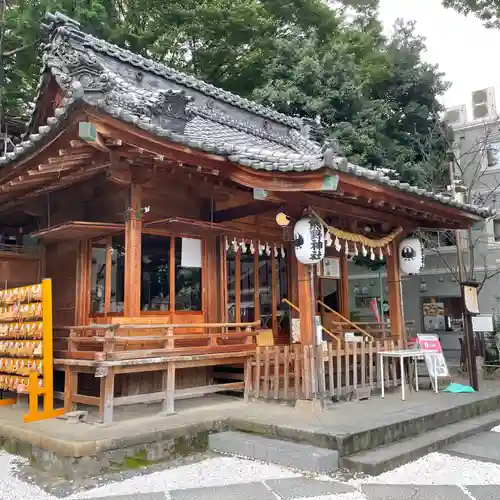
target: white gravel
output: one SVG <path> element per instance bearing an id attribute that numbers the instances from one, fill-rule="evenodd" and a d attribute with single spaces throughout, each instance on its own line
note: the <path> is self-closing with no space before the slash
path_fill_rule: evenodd
<path id="1" fill-rule="evenodd" d="M 459 458 L 440 453 L 431 453 L 417 460 L 375 477 L 349 481 L 353 486 L 363 483 L 398 484 L 443 485 L 473 485 L 500 484 L 500 465 Z"/>
<path id="2" fill-rule="evenodd" d="M 205 460 L 199 463 L 182 466 L 178 468 L 161 471 L 128 479 L 121 482 L 113 483 L 73 496 L 73 499 L 101 497 L 101 496 L 137 493 L 166 492 L 173 490 L 202 487 L 220 486 L 253 482 L 284 478 L 297 477 L 301 475 L 279 466 L 229 457 L 219 457 Z"/>
<path id="3" fill-rule="evenodd" d="M 53 500 L 54 497 L 46 493 L 36 486 L 24 482 L 16 478 L 12 473 L 16 466 L 15 462 L 21 463 L 22 459 L 4 452 L 0 452 L 0 500 L 17 500 L 21 499 L 26 500 Z"/>

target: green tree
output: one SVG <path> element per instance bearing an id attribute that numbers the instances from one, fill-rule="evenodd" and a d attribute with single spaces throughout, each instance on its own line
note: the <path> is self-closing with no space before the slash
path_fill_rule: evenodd
<path id="1" fill-rule="evenodd" d="M 452 8 L 462 14 L 466 15 L 471 14 L 475 15 L 484 22 L 485 26 L 489 28 L 500 28 L 500 0 L 442 0 L 443 5 L 448 8 Z"/>
<path id="2" fill-rule="evenodd" d="M 421 144 L 430 137 L 428 131 L 437 124 L 439 107 L 435 98 L 447 88 L 436 68 L 422 62 L 423 41 L 415 35 L 413 25 L 397 24 L 394 37 L 386 41 L 377 17 L 378 0 L 344 0 L 328 5 L 322 0 L 146 0 L 94 0 L 90 2 L 58 0 L 0 0 L 5 5 L 2 55 L 4 72 L 2 90 L 3 116 L 19 116 L 29 111 L 28 104 L 35 96 L 41 62 L 39 58 L 40 26 L 46 12 L 61 11 L 81 22 L 83 29 L 133 51 L 193 74 L 209 82 L 241 95 L 259 100 L 289 114 L 312 117 L 321 115 L 328 136 L 339 140 L 350 160 L 362 165 L 395 168 L 406 181 L 424 180 L 434 188 L 439 187 L 444 147 L 434 139 L 426 158 L 421 155 Z"/>
<path id="3" fill-rule="evenodd" d="M 419 183 L 435 189 L 442 187 L 446 170 L 446 145 L 433 136 L 433 143 L 425 157 L 421 153 L 420 144 L 429 138 L 429 131 L 439 120 L 440 105 L 435 98 L 447 88 L 437 68 L 422 61 L 421 54 L 425 47 L 422 39 L 414 34 L 414 25 L 397 21 L 392 39 L 385 41 L 375 24 L 369 32 L 349 25 L 319 44 L 315 33 L 306 35 L 299 33 L 276 41 L 276 54 L 266 67 L 265 76 L 266 84 L 253 92 L 255 97 L 273 105 L 284 112 L 313 117 L 320 114 L 328 135 L 339 140 L 347 157 L 357 164 L 369 166 L 394 168 L 404 180 Z"/>

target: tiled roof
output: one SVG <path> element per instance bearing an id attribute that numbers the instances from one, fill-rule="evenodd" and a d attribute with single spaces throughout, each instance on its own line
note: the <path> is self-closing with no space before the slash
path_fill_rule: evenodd
<path id="1" fill-rule="evenodd" d="M 11 153 L 0 159 L 0 167 L 16 161 L 29 152 L 33 152 L 58 130 L 73 107 L 81 103 L 93 106 L 110 115 L 160 137 L 206 152 L 226 157 L 231 161 L 254 169 L 285 172 L 311 171 L 326 167 L 420 196 L 485 217 L 491 214 L 490 209 L 461 203 L 393 179 L 380 172 L 351 164 L 330 146 L 322 146 L 302 135 L 300 121 L 222 90 L 81 32 L 77 23 L 60 14 L 50 16 L 50 42 L 45 46 L 40 91 L 47 81 L 47 75 L 53 75 L 66 94 L 61 105 L 37 132 L 32 134 Z"/>

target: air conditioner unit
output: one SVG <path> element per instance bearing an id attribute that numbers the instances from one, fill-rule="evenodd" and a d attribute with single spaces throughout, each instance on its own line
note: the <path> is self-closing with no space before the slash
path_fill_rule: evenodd
<path id="1" fill-rule="evenodd" d="M 493 86 L 488 88 L 479 90 L 472 92 L 472 116 L 474 120 L 483 120 L 495 118 L 496 114 L 495 92 Z"/>
<path id="2" fill-rule="evenodd" d="M 467 120 L 466 107 L 465 103 L 461 105 L 452 107 L 446 109 L 444 117 L 444 121 L 448 124 L 452 126 L 464 125 Z"/>

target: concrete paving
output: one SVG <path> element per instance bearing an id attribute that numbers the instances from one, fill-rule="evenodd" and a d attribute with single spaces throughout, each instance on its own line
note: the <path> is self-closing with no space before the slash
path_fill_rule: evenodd
<path id="1" fill-rule="evenodd" d="M 363 500 L 500 500 L 500 485 L 466 486 L 463 489 L 457 486 L 435 485 L 405 485 L 365 484 L 358 490 L 342 483 L 333 482 L 304 478 L 290 478 L 268 481 L 264 484 L 260 482 L 213 487 L 197 488 L 170 491 L 166 493 L 141 493 L 122 496 L 93 497 L 93 500 L 167 500 L 244 500 L 286 500 L 305 499 L 318 500 L 328 498 L 359 498 L 363 497 Z"/>
<path id="2" fill-rule="evenodd" d="M 468 438 L 448 446 L 443 449 L 443 452 L 452 455 L 475 460 L 500 464 L 500 433 L 494 432 L 484 432 Z"/>
<path id="3" fill-rule="evenodd" d="M 198 488 L 194 489 L 180 490 L 169 492 L 171 500 L 277 500 L 275 495 L 262 483 L 246 483 L 248 484 L 233 485 L 218 487 Z"/>
<path id="4" fill-rule="evenodd" d="M 287 500 L 291 500 L 297 498 L 307 498 L 323 496 L 344 494 L 354 492 L 355 488 L 342 483 L 331 481 L 324 481 L 301 477 L 295 478 L 279 479 L 266 481 L 265 483 L 273 492 L 277 494 L 280 499 Z"/>
<path id="5" fill-rule="evenodd" d="M 209 449 L 215 452 L 228 454 L 280 465 L 293 469 L 309 471 L 316 473 L 327 473 L 338 469 L 339 457 L 338 451 L 302 444 L 274 439 L 238 432 L 223 432 L 209 436 Z"/>
<path id="6" fill-rule="evenodd" d="M 369 485 L 364 485 L 361 489 L 368 500 L 459 500 L 471 500 L 469 496 L 457 486 L 441 486 L 429 485 L 425 486 L 403 485 L 391 485 L 371 484 Z"/>
<path id="7" fill-rule="evenodd" d="M 476 500 L 496 500 L 500 499 L 500 485 L 479 485 L 475 486 L 468 486 L 467 489 L 468 493 Z"/>

